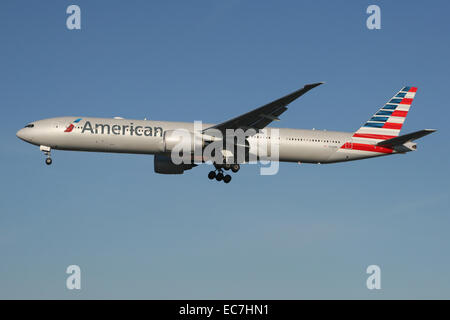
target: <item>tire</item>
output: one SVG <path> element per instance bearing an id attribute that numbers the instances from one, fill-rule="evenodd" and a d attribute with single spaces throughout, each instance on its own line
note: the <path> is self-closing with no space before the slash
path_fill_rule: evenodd
<path id="1" fill-rule="evenodd" d="M 210 171 L 208 175 L 208 178 L 212 180 L 213 179 L 216 177 L 216 173 L 214 171 Z"/>
<path id="2" fill-rule="evenodd" d="M 46 158 L 45 162 L 47 165 L 51 165 L 52 163 L 52 159 L 50 158 Z"/>
<path id="3" fill-rule="evenodd" d="M 226 162 L 223 166 L 224 170 L 230 170 L 231 168 L 231 164 L 227 163 Z"/>
<path id="4" fill-rule="evenodd" d="M 240 165 L 238 164 L 233 164 L 232 166 L 231 164 L 231 169 L 233 173 L 235 173 L 239 171 L 240 169 Z"/>
<path id="5" fill-rule="evenodd" d="M 229 183 L 231 181 L 232 177 L 229 175 L 225 175 L 223 179 L 223 180 L 225 183 Z"/>
<path id="6" fill-rule="evenodd" d="M 218 181 L 222 181 L 224 177 L 223 173 L 219 172 L 216 176 L 216 180 Z"/>

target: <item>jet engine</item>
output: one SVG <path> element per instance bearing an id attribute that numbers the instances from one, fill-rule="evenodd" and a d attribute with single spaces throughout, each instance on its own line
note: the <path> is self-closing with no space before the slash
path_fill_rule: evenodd
<path id="1" fill-rule="evenodd" d="M 154 170 L 156 173 L 163 174 L 183 174 L 185 170 L 189 170 L 196 166 L 196 164 L 177 164 L 173 163 L 169 156 L 158 154 L 154 156 Z"/>

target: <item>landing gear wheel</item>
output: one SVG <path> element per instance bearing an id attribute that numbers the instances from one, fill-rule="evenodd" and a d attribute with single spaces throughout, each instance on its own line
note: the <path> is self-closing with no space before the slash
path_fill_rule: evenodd
<path id="1" fill-rule="evenodd" d="M 225 175 L 223 179 L 223 180 L 225 183 L 229 183 L 231 181 L 232 177 L 229 175 Z"/>
<path id="2" fill-rule="evenodd" d="M 233 173 L 235 173 L 239 171 L 240 169 L 240 165 L 238 164 L 233 164 L 232 166 L 231 164 L 231 169 Z"/>
<path id="3" fill-rule="evenodd" d="M 40 145 L 40 151 L 42 151 L 46 157 L 45 162 L 47 165 L 51 165 L 52 161 L 51 156 L 51 147 L 42 145 Z"/>
<path id="4" fill-rule="evenodd" d="M 216 180 L 218 181 L 222 181 L 224 177 L 223 173 L 221 172 L 219 172 L 216 176 Z"/>
<path id="5" fill-rule="evenodd" d="M 208 178 L 212 180 L 213 179 L 216 177 L 216 173 L 214 171 L 210 171 L 208 175 Z"/>
<path id="6" fill-rule="evenodd" d="M 226 162 L 223 166 L 224 170 L 230 170 L 231 166 L 231 164 L 227 163 Z"/>

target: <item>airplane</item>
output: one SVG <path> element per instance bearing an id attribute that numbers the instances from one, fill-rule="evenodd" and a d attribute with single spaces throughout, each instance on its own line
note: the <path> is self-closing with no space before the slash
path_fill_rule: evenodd
<path id="1" fill-rule="evenodd" d="M 245 135 L 244 148 L 246 156 L 243 161 L 237 161 L 233 154 L 237 150 L 222 150 L 218 157 L 224 161 L 213 161 L 214 169 L 207 174 L 209 179 L 229 183 L 232 176 L 223 171 L 239 172 L 241 164 L 247 163 L 248 155 L 256 154 L 257 159 L 270 159 L 274 161 L 323 164 L 357 160 L 396 154 L 402 154 L 416 150 L 417 145 L 414 141 L 436 131 L 432 129 L 426 129 L 402 135 L 399 135 L 418 87 L 406 86 L 399 91 L 355 132 L 344 132 L 320 130 L 311 130 L 267 127 L 271 122 L 279 120 L 279 116 L 286 111 L 289 104 L 312 89 L 324 83 L 320 82 L 306 85 L 302 88 L 260 107 L 227 121 L 217 124 L 201 124 L 200 139 L 194 140 L 195 147 L 203 149 L 214 140 L 208 133 L 210 129 L 223 133 L 226 138 L 228 130 L 252 130 L 250 134 Z M 17 132 L 17 137 L 39 147 L 46 156 L 45 162 L 48 166 L 52 163 L 51 150 L 63 150 L 154 155 L 154 172 L 162 174 L 181 174 L 202 163 L 211 163 L 210 158 L 200 155 L 200 159 L 191 157 L 189 162 L 175 163 L 170 156 L 178 141 L 172 134 L 179 128 L 194 135 L 195 124 L 190 122 L 179 122 L 125 119 L 120 117 L 108 118 L 81 117 L 68 116 L 47 119 L 31 122 Z M 260 153 L 255 146 L 262 140 L 268 145 L 278 145 L 277 159 L 273 158 L 270 152 Z M 277 141 L 271 138 L 271 133 L 277 131 Z"/>

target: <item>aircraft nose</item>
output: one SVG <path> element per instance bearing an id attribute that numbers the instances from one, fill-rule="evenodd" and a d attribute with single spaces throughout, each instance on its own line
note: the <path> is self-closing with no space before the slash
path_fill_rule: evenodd
<path id="1" fill-rule="evenodd" d="M 24 129 L 19 129 L 21 130 L 17 131 L 16 136 L 21 139 L 24 140 Z"/>
<path id="2" fill-rule="evenodd" d="M 23 128 L 18 131 L 17 130 L 16 136 L 22 140 L 27 142 L 30 141 L 30 137 L 29 133 L 26 128 Z"/>

